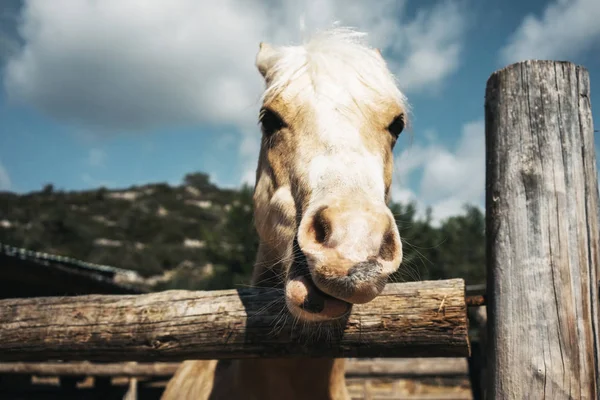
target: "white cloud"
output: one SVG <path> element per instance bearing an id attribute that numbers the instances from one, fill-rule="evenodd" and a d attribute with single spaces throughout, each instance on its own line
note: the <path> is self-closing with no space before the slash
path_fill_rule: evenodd
<path id="1" fill-rule="evenodd" d="M 430 144 L 426 146 L 419 145 L 405 149 L 396 159 L 396 173 L 393 191 L 393 199 L 397 201 L 414 201 L 418 204 L 420 212 L 424 212 L 426 207 L 431 206 L 435 224 L 450 216 L 460 214 L 465 203 L 473 204 L 483 207 L 485 191 L 485 147 L 484 124 L 483 119 L 463 124 L 462 132 L 456 148 L 452 150 L 435 144 Z M 405 188 L 408 177 L 417 172 L 422 172 L 422 178 L 416 193 Z"/>
<path id="2" fill-rule="evenodd" d="M 5 168 L 0 159 L 0 190 L 10 190 L 10 189 L 12 185 L 10 177 L 7 170 Z"/>
<path id="3" fill-rule="evenodd" d="M 106 153 L 104 150 L 97 148 L 91 148 L 88 154 L 87 162 L 90 166 L 95 167 L 102 167 L 105 165 L 106 157 Z"/>
<path id="4" fill-rule="evenodd" d="M 439 84 L 458 68 L 462 47 L 462 38 L 467 27 L 465 17 L 456 3 L 447 2 L 438 4 L 432 10 L 423 10 L 418 13 L 415 19 L 401 28 L 401 37 L 405 38 L 405 43 L 399 42 L 394 48 L 396 54 L 406 53 L 407 57 L 396 67 L 398 77 L 404 90 L 424 89 Z"/>
<path id="5" fill-rule="evenodd" d="M 214 2 L 189 0 L 153 1 L 127 0 L 26 0 L 19 29 L 24 46 L 7 61 L 4 78 L 5 89 L 11 99 L 29 104 L 58 120 L 77 124 L 86 129 L 113 131 L 144 130 L 162 126 L 215 124 L 231 126 L 243 136 L 239 142 L 245 179 L 252 182 L 260 134 L 255 122 L 263 83 L 253 64 L 260 41 L 267 41 L 282 45 L 300 41 L 303 34 L 300 21 L 302 15 L 308 31 L 328 27 L 335 21 L 369 32 L 372 44 L 390 55 L 390 65 L 398 77 L 402 89 L 412 93 L 437 86 L 457 69 L 466 25 L 463 10 L 455 2 L 447 1 L 422 9 L 413 18 L 405 15 L 406 1 L 382 0 L 373 3 L 356 0 L 286 0 L 281 2 L 228 0 Z"/>
<path id="6" fill-rule="evenodd" d="M 198 2 L 191 0 L 177 0 L 172 2 L 107 0 L 101 2 L 74 0 L 41 1 L 30 0 L 23 7 L 23 23 L 19 30 L 26 44 L 17 55 L 10 59 L 6 67 L 5 83 L 8 94 L 37 107 L 54 117 L 88 126 L 112 129 L 143 129 L 165 124 L 236 122 L 244 118 L 244 112 L 257 96 L 260 85 L 252 64 L 262 31 L 256 22 L 263 18 L 262 12 L 243 2 Z"/>
<path id="7" fill-rule="evenodd" d="M 260 147 L 259 140 L 254 138 L 251 136 L 245 136 L 240 149 L 243 161 L 245 161 L 242 166 L 243 171 L 241 179 L 241 182 L 250 186 L 254 185 L 256 178 L 256 172 L 257 164 L 256 160 L 260 151 Z"/>
<path id="8" fill-rule="evenodd" d="M 501 51 L 502 62 L 509 63 L 527 59 L 566 59 L 577 55 L 600 41 L 600 0 L 557 0 L 547 6 L 540 17 L 529 15 L 524 18 L 521 24 L 510 38 L 508 43 Z"/>

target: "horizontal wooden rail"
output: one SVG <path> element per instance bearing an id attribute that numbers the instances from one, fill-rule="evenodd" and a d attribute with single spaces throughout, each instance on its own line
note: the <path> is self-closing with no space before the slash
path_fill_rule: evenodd
<path id="1" fill-rule="evenodd" d="M 460 279 L 389 284 L 380 296 L 367 304 L 355 305 L 348 317 L 336 323 L 313 328 L 286 317 L 280 291 L 273 289 L 251 288 L 217 291 L 170 291 L 138 295 L 96 295 L 0 300 L 0 361 L 86 360 L 91 361 L 181 361 L 189 359 L 215 359 L 269 357 L 448 357 L 469 355 L 468 328 L 464 281 Z"/>
<path id="2" fill-rule="evenodd" d="M 130 362 L 110 363 L 93 363 L 85 361 L 82 362 L 77 361 L 73 362 L 16 362 L 0 363 L 0 375 L 7 374 L 16 374 L 40 376 L 86 376 L 109 377 L 168 377 L 173 376 L 180 364 L 179 362 L 167 362 L 145 363 Z"/>
<path id="3" fill-rule="evenodd" d="M 131 362 L 109 363 L 93 363 L 85 361 L 83 362 L 16 362 L 0 363 L 0 374 L 16 374 L 40 376 L 83 376 L 112 377 L 171 377 L 180 366 L 180 362 L 166 362 L 144 363 Z M 452 376 L 465 376 L 469 373 L 466 358 L 406 358 L 404 359 L 350 359 L 346 361 L 346 377 L 429 377 Z"/>
<path id="4" fill-rule="evenodd" d="M 403 359 L 355 359 L 347 360 L 346 365 L 346 377 L 386 377 L 401 378 L 465 376 L 468 374 L 468 364 L 466 358 L 405 358 Z"/>

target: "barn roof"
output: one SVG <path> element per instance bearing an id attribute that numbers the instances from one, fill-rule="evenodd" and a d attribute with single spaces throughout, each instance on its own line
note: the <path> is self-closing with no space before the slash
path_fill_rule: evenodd
<path id="1" fill-rule="evenodd" d="M 0 243 L 0 298 L 8 298 L 42 296 L 62 296 L 92 294 L 134 294 L 143 293 L 149 291 L 142 285 L 143 280 L 135 271 L 103 265 L 95 264 L 63 256 L 33 251 Z"/>

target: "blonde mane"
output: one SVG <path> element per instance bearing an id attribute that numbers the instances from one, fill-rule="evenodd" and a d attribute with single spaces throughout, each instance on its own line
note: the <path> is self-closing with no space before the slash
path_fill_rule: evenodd
<path id="1" fill-rule="evenodd" d="M 293 82 L 310 82 L 312 87 L 306 87 L 318 96 L 331 97 L 332 89 L 336 94 L 335 98 L 336 104 L 344 104 L 350 107 L 365 104 L 373 105 L 381 98 L 394 99 L 402 109 L 408 111 L 407 99 L 399 89 L 395 77 L 389 70 L 378 50 L 369 46 L 366 41 L 366 34 L 349 28 L 335 28 L 317 33 L 300 46 L 279 46 L 266 76 L 268 85 L 263 94 L 263 100 L 266 104 L 278 96 Z M 307 75 L 309 79 L 300 80 Z"/>

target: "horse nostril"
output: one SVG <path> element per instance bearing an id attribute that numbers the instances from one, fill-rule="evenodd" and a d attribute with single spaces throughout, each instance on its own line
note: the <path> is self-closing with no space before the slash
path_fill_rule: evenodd
<path id="1" fill-rule="evenodd" d="M 314 216 L 312 225 L 315 235 L 315 241 L 320 244 L 325 243 L 328 239 L 330 235 L 331 231 L 331 224 L 327 217 L 325 213 L 327 207 L 323 206 L 317 210 Z"/>
<path id="2" fill-rule="evenodd" d="M 390 228 L 384 235 L 382 241 L 379 251 L 379 255 L 383 260 L 388 261 L 392 261 L 397 251 L 397 245 L 394 233 Z"/>

